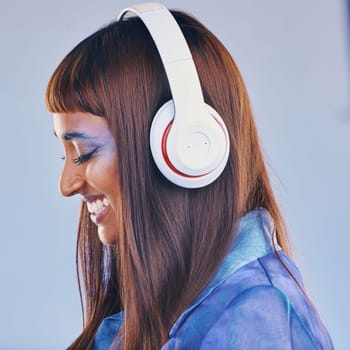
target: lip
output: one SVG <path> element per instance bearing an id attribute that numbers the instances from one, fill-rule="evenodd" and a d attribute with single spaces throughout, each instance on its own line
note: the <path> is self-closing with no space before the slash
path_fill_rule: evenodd
<path id="1" fill-rule="evenodd" d="M 99 199 L 103 199 L 105 196 L 103 194 L 99 194 L 97 195 L 82 195 L 81 198 L 84 202 L 93 202 Z"/>
<path id="2" fill-rule="evenodd" d="M 106 207 L 96 215 L 97 214 L 90 214 L 90 218 L 94 224 L 99 225 L 105 218 L 108 214 L 111 208 L 111 205 L 109 205 Z"/>

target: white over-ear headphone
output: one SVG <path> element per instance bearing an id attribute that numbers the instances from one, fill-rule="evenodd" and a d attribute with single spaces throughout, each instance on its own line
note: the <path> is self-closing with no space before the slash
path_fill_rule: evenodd
<path id="1" fill-rule="evenodd" d="M 187 188 L 198 188 L 208 185 L 218 178 L 224 169 L 229 155 L 229 138 L 227 129 L 222 119 L 214 109 L 205 103 L 197 71 L 191 53 L 180 28 L 172 15 L 162 4 L 154 3 L 145 3 L 124 9 L 119 16 L 118 20 L 128 17 L 138 16 L 145 24 L 153 39 L 158 50 L 166 72 L 173 99 L 164 104 L 157 112 L 152 123 L 150 133 L 150 146 L 155 163 L 166 178 L 177 185 Z"/>

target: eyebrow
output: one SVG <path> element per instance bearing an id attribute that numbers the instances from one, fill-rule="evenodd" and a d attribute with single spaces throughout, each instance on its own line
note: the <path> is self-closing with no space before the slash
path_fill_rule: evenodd
<path id="1" fill-rule="evenodd" d="M 70 132 L 62 134 L 62 138 L 66 141 L 68 141 L 74 139 L 79 139 L 90 140 L 96 138 L 87 134 L 79 132 Z M 55 131 L 54 130 L 54 134 L 57 138 L 57 135 Z"/>

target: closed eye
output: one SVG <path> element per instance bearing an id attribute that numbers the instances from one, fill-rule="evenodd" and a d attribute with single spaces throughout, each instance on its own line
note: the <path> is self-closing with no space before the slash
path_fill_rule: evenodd
<path id="1" fill-rule="evenodd" d="M 91 158 L 99 149 L 99 147 L 97 147 L 92 150 L 92 151 L 81 155 L 73 159 L 73 163 L 77 164 L 78 165 L 82 164 L 86 162 L 91 159 Z"/>

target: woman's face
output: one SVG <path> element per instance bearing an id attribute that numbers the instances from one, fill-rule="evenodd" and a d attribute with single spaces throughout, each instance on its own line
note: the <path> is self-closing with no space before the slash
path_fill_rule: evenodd
<path id="1" fill-rule="evenodd" d="M 59 185 L 60 191 L 63 196 L 71 196 L 75 194 L 80 194 L 83 201 L 86 201 L 91 220 L 98 226 L 98 231 L 99 239 L 105 244 L 110 244 L 115 242 L 117 238 L 118 218 L 121 218 L 121 202 L 118 183 L 118 178 L 115 142 L 107 125 L 106 119 L 89 113 L 77 112 L 75 113 L 59 113 L 53 115 L 54 125 L 54 130 L 59 140 L 63 145 L 65 154 L 64 166 L 60 178 Z"/>

